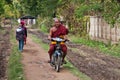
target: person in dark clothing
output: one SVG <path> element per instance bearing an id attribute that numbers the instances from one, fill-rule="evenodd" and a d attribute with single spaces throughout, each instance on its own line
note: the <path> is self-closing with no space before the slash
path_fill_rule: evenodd
<path id="1" fill-rule="evenodd" d="M 23 49 L 25 43 L 25 40 L 27 36 L 27 30 L 24 26 L 25 23 L 22 21 L 21 22 L 19 28 L 16 29 L 16 39 L 19 43 L 19 51 L 21 51 L 22 53 Z"/>
<path id="2" fill-rule="evenodd" d="M 21 26 L 23 27 L 25 34 L 24 39 L 24 43 L 26 46 L 27 34 L 27 28 L 25 26 L 25 22 L 23 21 L 21 21 Z"/>

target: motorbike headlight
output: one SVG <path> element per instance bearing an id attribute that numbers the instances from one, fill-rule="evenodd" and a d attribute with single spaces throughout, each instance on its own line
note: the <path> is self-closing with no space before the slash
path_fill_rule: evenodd
<path id="1" fill-rule="evenodd" d="M 57 45 L 56 49 L 60 49 L 59 45 L 58 47 Z"/>

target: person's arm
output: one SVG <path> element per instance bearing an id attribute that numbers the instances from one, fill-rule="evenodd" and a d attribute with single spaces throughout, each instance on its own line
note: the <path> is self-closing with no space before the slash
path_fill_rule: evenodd
<path id="1" fill-rule="evenodd" d="M 67 40 L 68 40 L 68 36 L 66 35 L 64 35 L 64 39 Z"/>
<path id="2" fill-rule="evenodd" d="M 16 30 L 16 39 L 18 42 L 18 37 L 17 32 Z"/>
<path id="3" fill-rule="evenodd" d="M 48 39 L 51 40 L 52 32 L 52 27 L 49 32 Z"/>
<path id="4" fill-rule="evenodd" d="M 25 26 L 25 34 L 27 38 L 27 28 Z"/>
<path id="5" fill-rule="evenodd" d="M 64 38 L 66 40 L 68 40 L 68 28 L 65 27 L 64 31 L 65 29 L 65 33 Z"/>

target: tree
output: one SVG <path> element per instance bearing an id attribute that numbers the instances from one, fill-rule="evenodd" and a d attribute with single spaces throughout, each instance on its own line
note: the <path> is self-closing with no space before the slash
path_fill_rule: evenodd
<path id="1" fill-rule="evenodd" d="M 5 2 L 4 0 L 1 0 L 0 5 L 0 18 L 1 16 L 4 12 L 4 8 Z"/>

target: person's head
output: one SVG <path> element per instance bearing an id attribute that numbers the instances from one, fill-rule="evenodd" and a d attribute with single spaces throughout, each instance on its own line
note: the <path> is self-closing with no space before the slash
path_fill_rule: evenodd
<path id="1" fill-rule="evenodd" d="M 55 22 L 54 22 L 56 27 L 57 27 L 61 24 L 60 20 L 55 20 Z"/>
<path id="2" fill-rule="evenodd" d="M 19 23 L 23 26 L 26 24 L 24 23 L 26 22 L 22 21 Z"/>

